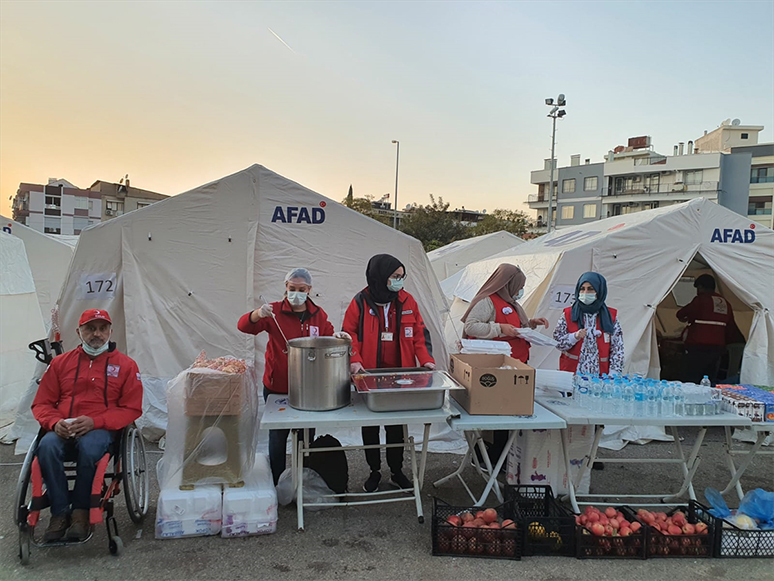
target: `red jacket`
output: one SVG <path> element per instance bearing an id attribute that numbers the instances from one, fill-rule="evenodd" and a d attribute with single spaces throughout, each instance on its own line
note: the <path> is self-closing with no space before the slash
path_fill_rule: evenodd
<path id="1" fill-rule="evenodd" d="M 383 309 L 374 303 L 366 288 L 354 297 L 345 314 L 342 330 L 352 335 L 352 363 L 360 363 L 367 369 L 376 369 L 384 366 L 381 362 L 381 347 L 384 322 Z M 393 338 L 399 342 L 400 367 L 415 367 L 419 361 L 419 366 L 434 362 L 430 335 L 424 323 L 415 300 L 408 292 L 401 290 L 393 303 L 396 308 L 396 329 L 393 333 Z"/>
<path id="2" fill-rule="evenodd" d="M 722 347 L 726 345 L 726 333 L 729 325 L 734 325 L 733 311 L 729 302 L 720 295 L 715 293 L 700 293 L 687 305 L 678 311 L 676 315 L 680 321 L 689 323 L 685 340 L 685 345 L 694 345 L 717 346 Z"/>
<path id="3" fill-rule="evenodd" d="M 273 393 L 288 394 L 288 357 L 284 338 L 277 325 L 278 322 L 288 340 L 302 337 L 317 336 L 331 336 L 335 331 L 324 310 L 307 298 L 307 309 L 304 313 L 303 321 L 293 311 L 286 298 L 280 302 L 271 303 L 277 322 L 271 316 L 259 319 L 255 324 L 250 321 L 251 311 L 242 316 L 238 323 L 238 329 L 245 333 L 256 335 L 263 331 L 267 332 L 269 336 L 265 359 L 265 371 L 263 381 L 266 388 Z"/>
<path id="4" fill-rule="evenodd" d="M 95 429 L 117 430 L 126 427 L 142 415 L 143 388 L 137 364 L 129 357 L 115 349 L 115 345 L 111 343 L 111 349 L 92 360 L 80 347 L 54 358 L 42 378 L 32 406 L 33 415 L 45 430 L 51 431 L 56 423 L 62 419 L 73 418 L 85 415 L 93 420 Z"/>
<path id="5" fill-rule="evenodd" d="M 596 317 L 596 327 L 602 334 L 596 338 L 599 358 L 599 374 L 609 373 L 609 361 L 611 342 L 611 335 L 602 331 L 600 321 L 600 316 Z M 583 340 L 578 340 L 573 347 L 560 355 L 560 370 L 572 372 L 576 372 L 583 343 Z M 574 322 L 571 315 L 572 307 L 568 307 L 564 309 L 564 315 L 567 326 L 568 333 L 576 333 L 580 328 L 578 322 Z M 617 317 L 617 310 L 613 308 L 608 307 L 614 325 Z"/>

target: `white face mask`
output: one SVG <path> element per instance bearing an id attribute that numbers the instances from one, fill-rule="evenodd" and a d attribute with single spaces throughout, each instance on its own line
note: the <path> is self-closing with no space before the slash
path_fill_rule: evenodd
<path id="1" fill-rule="evenodd" d="M 595 302 L 596 298 L 596 292 L 587 292 L 585 293 L 579 293 L 578 297 L 581 302 L 587 305 L 589 305 L 594 302 Z"/>
<path id="2" fill-rule="evenodd" d="M 294 306 L 299 306 L 305 303 L 309 294 L 305 292 L 289 291 L 287 293 L 288 302 Z"/>
<path id="3" fill-rule="evenodd" d="M 513 301 L 517 301 L 521 299 L 524 295 L 524 290 L 523 288 L 519 290 L 517 294 L 512 297 L 515 300 Z"/>
<path id="4" fill-rule="evenodd" d="M 388 282 L 387 288 L 393 292 L 397 292 L 403 289 L 404 283 L 404 279 L 394 279 L 390 278 Z"/>
<path id="5" fill-rule="evenodd" d="M 86 343 L 82 341 L 82 347 L 84 351 L 88 355 L 92 357 L 96 357 L 108 350 L 109 346 L 109 338 L 102 346 L 97 348 L 93 348 Z"/>

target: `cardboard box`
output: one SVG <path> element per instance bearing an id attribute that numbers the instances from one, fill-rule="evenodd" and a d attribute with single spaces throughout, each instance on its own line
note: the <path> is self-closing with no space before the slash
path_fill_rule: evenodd
<path id="1" fill-rule="evenodd" d="M 192 371 L 188 373 L 185 394 L 185 412 L 187 416 L 199 417 L 204 416 L 239 415 L 242 410 L 242 395 L 244 374 L 210 373 L 199 373 Z"/>
<path id="2" fill-rule="evenodd" d="M 477 354 L 453 354 L 450 361 L 450 374 L 467 389 L 450 391 L 453 398 L 471 415 L 532 415 L 534 411 L 535 369 L 514 358 L 503 355 Z"/>

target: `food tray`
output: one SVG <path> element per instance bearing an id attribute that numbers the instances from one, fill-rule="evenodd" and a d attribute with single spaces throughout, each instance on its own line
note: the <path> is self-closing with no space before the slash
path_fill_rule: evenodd
<path id="1" fill-rule="evenodd" d="M 523 552 L 524 556 L 540 555 L 561 556 L 575 556 L 575 516 L 555 499 L 550 486 L 530 485 L 508 485 L 505 492 L 505 500 L 511 502 L 505 506 L 515 508 L 521 516 L 525 538 Z M 516 512 L 508 515 L 515 520 Z"/>
<path id="2" fill-rule="evenodd" d="M 447 372 L 410 368 L 408 369 L 384 369 L 370 370 L 353 376 L 353 382 L 357 391 L 362 395 L 369 410 L 376 412 L 386 412 L 436 409 L 443 406 L 446 391 L 454 389 L 464 389 Z"/>
<path id="3" fill-rule="evenodd" d="M 439 556 L 491 558 L 520 560 L 522 554 L 523 532 L 520 518 L 512 519 L 513 523 L 507 528 L 492 529 L 487 527 L 464 527 L 451 525 L 447 519 L 453 515 L 459 516 L 467 512 L 473 514 L 487 509 L 483 507 L 462 507 L 449 505 L 437 498 L 433 498 L 432 534 L 432 555 Z M 504 523 L 514 509 L 506 504 L 493 508 L 497 512 L 498 522 Z"/>

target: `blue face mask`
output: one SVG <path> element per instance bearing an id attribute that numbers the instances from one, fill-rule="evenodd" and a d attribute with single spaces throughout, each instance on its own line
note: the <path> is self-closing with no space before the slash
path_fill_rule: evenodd
<path id="1" fill-rule="evenodd" d="M 516 301 L 520 300 L 524 295 L 524 290 L 523 288 L 519 290 L 517 294 L 513 296 L 513 299 Z"/>
<path id="2" fill-rule="evenodd" d="M 85 342 L 82 342 L 82 347 L 84 351 L 91 357 L 96 357 L 108 350 L 109 346 L 109 339 L 100 347 L 95 349 L 90 346 Z"/>
<path id="3" fill-rule="evenodd" d="M 387 287 L 390 291 L 394 292 L 398 292 L 403 289 L 404 283 L 404 279 L 395 279 L 389 278 Z"/>

